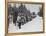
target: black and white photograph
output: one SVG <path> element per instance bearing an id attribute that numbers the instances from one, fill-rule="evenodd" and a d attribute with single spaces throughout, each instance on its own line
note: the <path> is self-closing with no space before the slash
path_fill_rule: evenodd
<path id="1" fill-rule="evenodd" d="M 42 32 L 43 30 L 43 5 L 42 4 L 38 4 L 26 3 L 8 3 L 8 33 L 13 33 L 26 32 Z"/>

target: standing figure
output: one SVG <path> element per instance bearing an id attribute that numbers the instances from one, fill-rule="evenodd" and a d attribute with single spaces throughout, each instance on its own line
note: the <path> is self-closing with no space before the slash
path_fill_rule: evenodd
<path id="1" fill-rule="evenodd" d="M 21 29 L 21 16 L 19 15 L 18 14 L 17 21 L 19 29 Z"/>
<path id="2" fill-rule="evenodd" d="M 13 21 L 15 24 L 16 27 L 17 16 L 18 16 L 18 12 L 15 12 L 13 16 Z"/>
<path id="3" fill-rule="evenodd" d="M 28 16 L 26 16 L 26 22 L 28 22 Z"/>
<path id="4" fill-rule="evenodd" d="M 21 16 L 21 24 L 24 25 L 25 21 L 25 17 L 23 16 Z"/>

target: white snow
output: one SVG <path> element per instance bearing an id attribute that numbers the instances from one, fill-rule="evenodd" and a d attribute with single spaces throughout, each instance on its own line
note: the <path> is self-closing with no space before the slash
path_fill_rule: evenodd
<path id="1" fill-rule="evenodd" d="M 20 30 L 17 25 L 16 27 L 15 24 L 14 25 L 12 21 L 12 25 L 10 22 L 9 24 L 8 32 L 11 33 L 22 32 L 33 32 L 44 31 L 42 30 L 43 28 L 43 21 L 42 17 L 37 16 L 36 18 L 35 18 L 31 21 L 27 23 L 20 27 L 22 28 Z"/>
<path id="2" fill-rule="evenodd" d="M 21 32 L 21 31 L 26 32 L 33 32 L 44 31 L 41 29 L 43 29 L 42 25 L 43 27 L 43 22 L 42 17 L 37 16 L 36 18 L 35 18 L 31 21 L 25 24 L 22 28 L 23 29 L 18 30 Z"/>

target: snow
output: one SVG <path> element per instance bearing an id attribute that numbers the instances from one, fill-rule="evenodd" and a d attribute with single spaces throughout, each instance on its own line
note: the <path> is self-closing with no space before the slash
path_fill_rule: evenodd
<path id="1" fill-rule="evenodd" d="M 43 24 L 43 22 L 41 18 L 43 18 L 38 16 L 31 21 L 25 24 L 22 28 L 21 30 L 20 28 L 20 33 L 21 31 L 26 32 L 35 32 L 42 31 L 43 26 L 42 28 Z"/>
<path id="2" fill-rule="evenodd" d="M 11 33 L 23 32 L 34 32 L 43 31 L 43 20 L 41 16 L 40 18 L 37 14 L 37 17 L 33 19 L 33 20 L 28 22 L 22 26 L 21 25 L 21 29 L 19 29 L 17 25 L 16 27 L 15 24 L 14 25 L 12 21 L 12 25 L 10 22 L 9 25 L 8 32 Z"/>

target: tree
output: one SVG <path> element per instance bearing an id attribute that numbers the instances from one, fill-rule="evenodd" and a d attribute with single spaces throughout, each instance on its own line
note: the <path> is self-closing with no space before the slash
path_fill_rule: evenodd
<path id="1" fill-rule="evenodd" d="M 39 13 L 37 14 L 41 17 L 43 17 L 43 11 L 42 10 L 44 9 L 41 8 Z"/>

